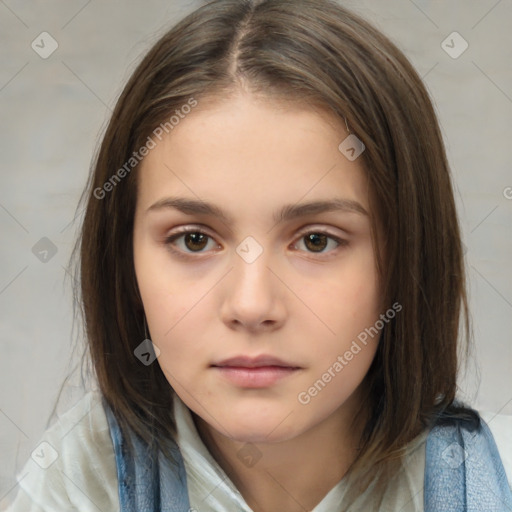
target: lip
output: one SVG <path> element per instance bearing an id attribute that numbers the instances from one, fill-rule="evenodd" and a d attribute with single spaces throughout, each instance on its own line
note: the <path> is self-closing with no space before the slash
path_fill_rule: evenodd
<path id="1" fill-rule="evenodd" d="M 299 368 L 299 366 L 284 361 L 273 356 L 263 354 L 255 357 L 253 357 L 242 355 L 226 359 L 212 364 L 215 367 L 237 367 L 252 368 L 267 367 L 271 366 L 287 368 Z"/>
<path id="2" fill-rule="evenodd" d="M 281 380 L 298 372 L 302 368 L 269 355 L 261 355 L 256 357 L 242 356 L 238 356 L 215 363 L 211 365 L 212 369 L 220 373 L 223 378 L 240 387 L 249 388 L 263 388 L 272 386 Z"/>

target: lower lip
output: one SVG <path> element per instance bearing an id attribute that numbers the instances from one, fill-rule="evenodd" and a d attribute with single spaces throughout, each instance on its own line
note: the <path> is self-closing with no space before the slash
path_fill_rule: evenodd
<path id="1" fill-rule="evenodd" d="M 245 367 L 235 367 L 226 366 L 222 367 L 212 367 L 220 372 L 223 376 L 236 385 L 246 388 L 262 388 L 271 386 L 280 380 L 293 374 L 299 370 L 298 368 L 271 366 L 249 368 Z"/>

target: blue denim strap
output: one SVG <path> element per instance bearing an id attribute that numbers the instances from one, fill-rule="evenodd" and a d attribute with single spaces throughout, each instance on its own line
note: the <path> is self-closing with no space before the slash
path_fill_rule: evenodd
<path id="1" fill-rule="evenodd" d="M 135 457 L 127 457 L 126 442 L 115 416 L 104 400 L 103 405 L 106 413 L 114 448 L 117 469 L 120 512 L 189 512 L 190 509 L 184 462 L 178 447 L 174 442 L 170 444 L 173 457 L 173 461 L 167 460 L 159 450 L 151 452 L 147 444 L 137 436 L 131 435 L 135 452 Z"/>
<path id="2" fill-rule="evenodd" d="M 424 488 L 424 512 L 512 512 L 512 495 L 493 436 L 485 422 L 481 419 L 481 427 L 473 431 L 463 428 L 460 424 L 436 426 L 429 432 L 426 444 Z M 119 486 L 120 512 L 190 512 L 185 466 L 179 449 L 174 442 L 171 446 L 174 464 L 160 454 L 151 454 L 148 447 L 138 436 L 132 436 L 136 456 L 132 458 L 127 456 L 125 441 L 115 417 L 108 405 L 104 403 L 114 448 Z"/>
<path id="3" fill-rule="evenodd" d="M 426 444 L 424 492 L 424 512 L 505 512 L 512 511 L 512 495 L 498 450 L 493 437 L 486 423 L 481 419 L 481 426 L 473 431 L 463 428 L 459 423 L 451 425 L 435 426 L 429 433 Z"/>

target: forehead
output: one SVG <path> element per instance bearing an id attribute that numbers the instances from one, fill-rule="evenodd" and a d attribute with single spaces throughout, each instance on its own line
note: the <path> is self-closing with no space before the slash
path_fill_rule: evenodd
<path id="1" fill-rule="evenodd" d="M 207 199 L 234 208 L 239 207 L 248 211 L 264 202 L 268 204 L 273 201 L 280 204 L 296 202 L 302 199 L 313 200 L 325 199 L 334 195 L 359 202 L 368 211 L 368 185 L 361 158 L 350 162 L 337 147 L 349 135 L 344 122 L 325 109 L 309 105 L 260 98 L 247 94 L 239 94 L 228 99 L 198 100 L 198 105 L 163 137 L 142 161 L 138 178 L 138 201 L 147 206 L 168 194 Z"/>

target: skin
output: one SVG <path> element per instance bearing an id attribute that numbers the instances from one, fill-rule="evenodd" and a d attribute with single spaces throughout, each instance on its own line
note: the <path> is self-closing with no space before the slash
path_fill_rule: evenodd
<path id="1" fill-rule="evenodd" d="M 344 122 L 321 110 L 239 92 L 227 100 L 200 101 L 198 106 L 145 157 L 140 169 L 134 229 L 134 258 L 136 275 L 153 343 L 161 350 L 157 361 L 171 386 L 191 411 L 202 440 L 254 511 L 312 509 L 343 476 L 356 456 L 360 427 L 351 423 L 360 404 L 361 384 L 375 355 L 378 339 L 371 340 L 306 406 L 298 401 L 298 394 L 308 390 L 349 348 L 359 333 L 379 320 L 380 293 L 368 215 L 350 211 L 316 212 L 278 223 L 272 217 L 285 205 L 340 198 L 357 201 L 366 212 L 370 212 L 369 188 L 361 157 L 351 163 L 337 148 L 348 135 Z M 268 387 L 255 389 L 235 385 L 210 365 L 217 361 L 242 354 L 252 356 L 268 354 L 301 368 Z M 199 198 L 223 209 L 229 220 L 203 213 L 185 213 L 171 207 L 148 208 L 167 197 Z M 264 252 L 250 264 L 235 251 L 247 236 L 253 237 Z M 305 241 L 305 234 L 324 232 L 345 241 L 341 246 L 333 239 L 320 237 L 320 252 Z M 166 239 L 186 227 L 205 233 L 209 237 Z M 262 457 L 250 468 L 237 452 L 243 447 Z"/>

